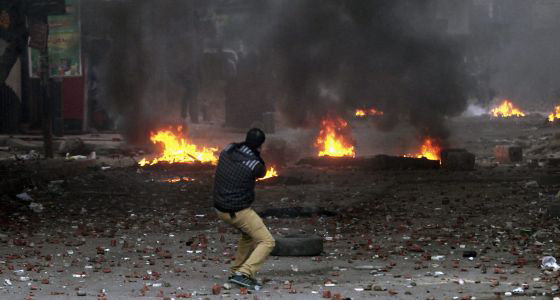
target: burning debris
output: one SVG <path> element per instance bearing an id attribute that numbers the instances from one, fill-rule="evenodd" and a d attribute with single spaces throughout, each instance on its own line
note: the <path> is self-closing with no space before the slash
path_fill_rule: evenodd
<path id="1" fill-rule="evenodd" d="M 424 140 L 422 147 L 421 145 L 421 148 L 420 153 L 412 155 L 405 155 L 405 157 L 425 158 L 429 160 L 440 160 L 441 158 L 441 148 L 439 144 L 435 139 L 429 137 Z"/>
<path id="2" fill-rule="evenodd" d="M 525 117 L 526 115 L 519 109 L 514 106 L 512 102 L 506 99 L 498 106 L 494 108 L 490 111 L 491 116 L 494 117 L 498 118 L 499 117 L 503 118 L 514 117 Z"/>
<path id="3" fill-rule="evenodd" d="M 371 108 L 369 109 L 356 109 L 355 114 L 354 112 L 355 117 L 357 117 L 362 118 L 368 116 L 383 116 L 384 114 L 384 112 L 376 109 L 375 108 Z"/>
<path id="4" fill-rule="evenodd" d="M 548 117 L 548 121 L 550 122 L 554 122 L 559 119 L 560 119 L 560 106 L 556 106 L 554 112 L 550 113 L 550 115 Z"/>
<path id="5" fill-rule="evenodd" d="M 171 178 L 168 178 L 160 180 L 160 182 L 171 183 L 187 182 L 191 182 L 195 180 L 195 179 L 187 177 L 175 177 Z"/>
<path id="6" fill-rule="evenodd" d="M 267 171 L 264 177 L 257 179 L 257 181 L 260 181 L 268 179 L 279 176 L 277 171 L 274 166 L 271 166 Z"/>
<path id="7" fill-rule="evenodd" d="M 348 138 L 351 134 L 348 127 L 348 122 L 338 117 L 331 119 L 326 118 L 322 122 L 322 128 L 316 142 L 316 146 L 319 150 L 318 156 L 343 157 L 356 157 L 355 148 L 352 140 Z"/>
<path id="8" fill-rule="evenodd" d="M 216 153 L 219 149 L 210 147 L 200 147 L 189 142 L 185 137 L 182 126 L 178 126 L 175 133 L 172 128 L 159 131 L 151 134 L 150 139 L 154 144 L 160 143 L 163 147 L 163 153 L 158 157 L 151 160 L 144 158 L 138 163 L 140 166 L 153 165 L 163 162 L 171 164 L 180 163 L 196 163 L 217 164 L 217 158 Z"/>
<path id="9" fill-rule="evenodd" d="M 421 148 L 421 153 L 417 156 L 420 157 L 424 157 L 430 160 L 440 160 L 441 150 L 440 146 L 439 146 L 435 140 L 431 138 L 427 138 Z"/>
<path id="10" fill-rule="evenodd" d="M 355 113 L 355 116 L 358 117 L 365 117 L 367 115 L 366 111 L 361 109 L 357 109 Z"/>

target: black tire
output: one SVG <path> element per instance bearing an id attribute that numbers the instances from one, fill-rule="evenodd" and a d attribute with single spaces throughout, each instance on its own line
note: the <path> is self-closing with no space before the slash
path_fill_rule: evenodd
<path id="1" fill-rule="evenodd" d="M 316 256 L 320 255 L 323 251 L 323 238 L 316 236 L 287 236 L 289 237 L 276 238 L 276 244 L 271 254 L 273 256 Z"/>

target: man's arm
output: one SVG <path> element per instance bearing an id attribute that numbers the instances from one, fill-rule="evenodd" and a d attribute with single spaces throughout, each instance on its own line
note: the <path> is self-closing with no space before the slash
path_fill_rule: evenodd
<path id="1" fill-rule="evenodd" d="M 259 151 L 254 151 L 257 157 L 259 162 L 256 167 L 253 171 L 255 178 L 261 178 L 265 176 L 267 171 L 266 165 L 264 161 L 261 156 Z"/>
<path id="2" fill-rule="evenodd" d="M 261 178 L 265 176 L 266 172 L 266 166 L 263 160 L 259 158 L 258 160 L 248 160 L 243 162 L 243 164 L 247 166 L 251 171 L 255 179 Z"/>
<path id="3" fill-rule="evenodd" d="M 256 166 L 254 170 L 253 169 L 253 174 L 257 179 L 260 178 L 264 177 L 266 175 L 266 171 L 267 171 L 265 163 L 261 160 Z"/>

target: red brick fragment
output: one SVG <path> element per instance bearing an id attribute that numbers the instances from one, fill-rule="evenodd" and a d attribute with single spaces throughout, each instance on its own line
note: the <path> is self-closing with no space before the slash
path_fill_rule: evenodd
<path id="1" fill-rule="evenodd" d="M 212 287 L 212 294 L 215 295 L 219 295 L 221 292 L 221 286 L 217 284 L 214 284 Z"/>

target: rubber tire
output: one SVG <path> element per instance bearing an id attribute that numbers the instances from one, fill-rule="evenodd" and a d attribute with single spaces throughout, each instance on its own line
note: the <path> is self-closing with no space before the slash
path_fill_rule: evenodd
<path id="1" fill-rule="evenodd" d="M 276 243 L 275 247 L 271 253 L 272 256 L 318 256 L 322 254 L 323 250 L 323 238 L 316 236 L 286 236 L 288 237 L 276 238 Z"/>

